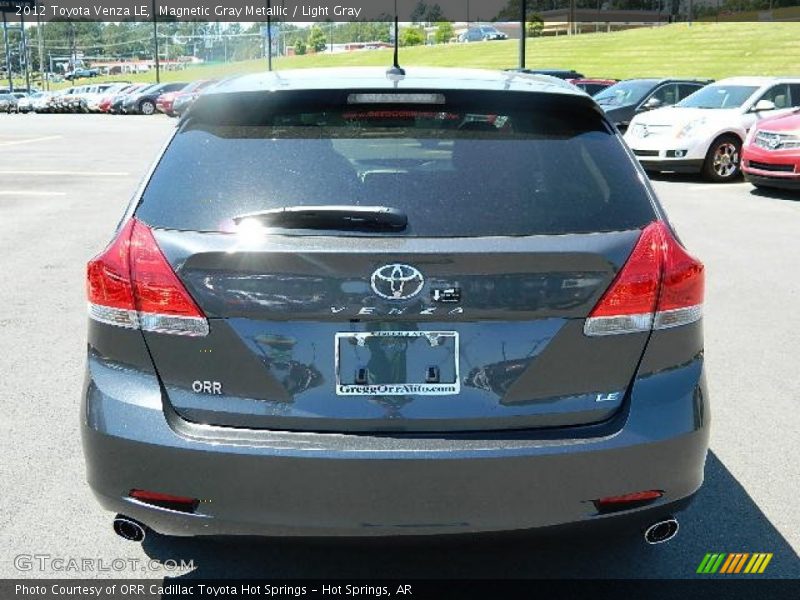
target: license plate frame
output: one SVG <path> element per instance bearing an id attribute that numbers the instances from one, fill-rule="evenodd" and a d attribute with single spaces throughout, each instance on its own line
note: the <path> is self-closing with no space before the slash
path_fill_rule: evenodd
<path id="1" fill-rule="evenodd" d="M 337 396 L 395 396 L 424 395 L 431 396 L 454 395 L 460 393 L 459 352 L 459 333 L 455 331 L 408 331 L 398 330 L 396 331 L 342 332 L 335 332 L 334 349 L 335 392 Z M 341 377 L 341 344 L 347 340 L 355 340 L 357 345 L 364 346 L 369 338 L 427 338 L 430 346 L 438 345 L 441 338 L 453 339 L 453 371 L 455 375 L 453 382 L 439 383 L 416 382 L 400 383 L 369 383 L 365 384 L 343 383 Z"/>

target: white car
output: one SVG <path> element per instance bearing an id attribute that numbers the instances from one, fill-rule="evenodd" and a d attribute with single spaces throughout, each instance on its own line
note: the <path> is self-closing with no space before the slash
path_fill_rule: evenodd
<path id="1" fill-rule="evenodd" d="M 115 90 L 122 89 L 128 83 L 117 83 L 113 84 L 100 84 L 88 86 L 86 90 L 80 94 L 82 105 L 87 112 L 99 112 L 99 104 L 103 97 Z"/>
<path id="2" fill-rule="evenodd" d="M 38 92 L 32 96 L 31 105 L 31 109 L 36 112 L 43 112 L 47 109 L 49 105 L 49 101 L 56 92 L 44 91 L 46 92 Z"/>
<path id="3" fill-rule="evenodd" d="M 768 77 L 735 77 L 716 82 L 701 89 L 673 106 L 639 114 L 632 119 L 625 135 L 625 140 L 644 168 L 649 171 L 670 171 L 686 173 L 701 173 L 710 181 L 723 182 L 739 177 L 742 144 L 749 129 L 760 119 L 782 114 L 800 105 L 800 78 Z"/>

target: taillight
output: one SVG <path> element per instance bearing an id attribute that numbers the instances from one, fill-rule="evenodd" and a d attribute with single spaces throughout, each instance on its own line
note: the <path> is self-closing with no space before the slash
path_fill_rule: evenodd
<path id="1" fill-rule="evenodd" d="M 177 277 L 159 248 L 151 230 L 145 225 L 133 218 L 128 221 L 108 248 L 98 256 L 90 261 L 87 268 L 87 287 L 90 317 L 97 321 L 117 326 L 171 334 L 202 336 L 209 334 L 208 323 L 204 315 Z"/>
<path id="2" fill-rule="evenodd" d="M 176 511 L 191 513 L 195 512 L 199 504 L 199 500 L 194 498 L 178 496 L 145 490 L 134 489 L 129 492 L 129 497 L 144 503 Z"/>
<path id="3" fill-rule="evenodd" d="M 611 512 L 639 507 L 659 499 L 663 496 L 663 491 L 659 490 L 647 490 L 616 496 L 611 496 L 595 500 L 594 503 L 598 511 L 602 513 Z"/>
<path id="4" fill-rule="evenodd" d="M 702 264 L 687 253 L 674 238 L 668 228 L 661 222 L 653 222 L 645 228 L 627 261 L 585 322 L 584 331 L 586 335 L 594 336 L 620 334 L 670 328 L 695 322 L 701 318 L 704 287 L 704 269 Z"/>

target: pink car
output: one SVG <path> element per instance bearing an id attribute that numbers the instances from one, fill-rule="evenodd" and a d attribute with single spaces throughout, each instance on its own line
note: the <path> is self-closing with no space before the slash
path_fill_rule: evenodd
<path id="1" fill-rule="evenodd" d="M 757 187 L 781 188 L 800 191 L 800 110 L 796 110 L 792 114 L 764 120 L 755 124 L 749 132 L 743 148 L 742 170 L 746 179 Z"/>

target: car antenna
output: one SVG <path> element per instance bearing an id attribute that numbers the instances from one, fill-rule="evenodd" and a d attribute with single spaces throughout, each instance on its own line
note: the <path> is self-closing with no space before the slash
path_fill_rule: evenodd
<path id="1" fill-rule="evenodd" d="M 406 72 L 399 64 L 399 22 L 397 10 L 397 1 L 395 0 L 394 6 L 395 10 L 394 21 L 394 38 L 393 61 L 392 67 L 388 69 L 386 73 L 388 77 L 401 77 L 405 76 Z"/>

